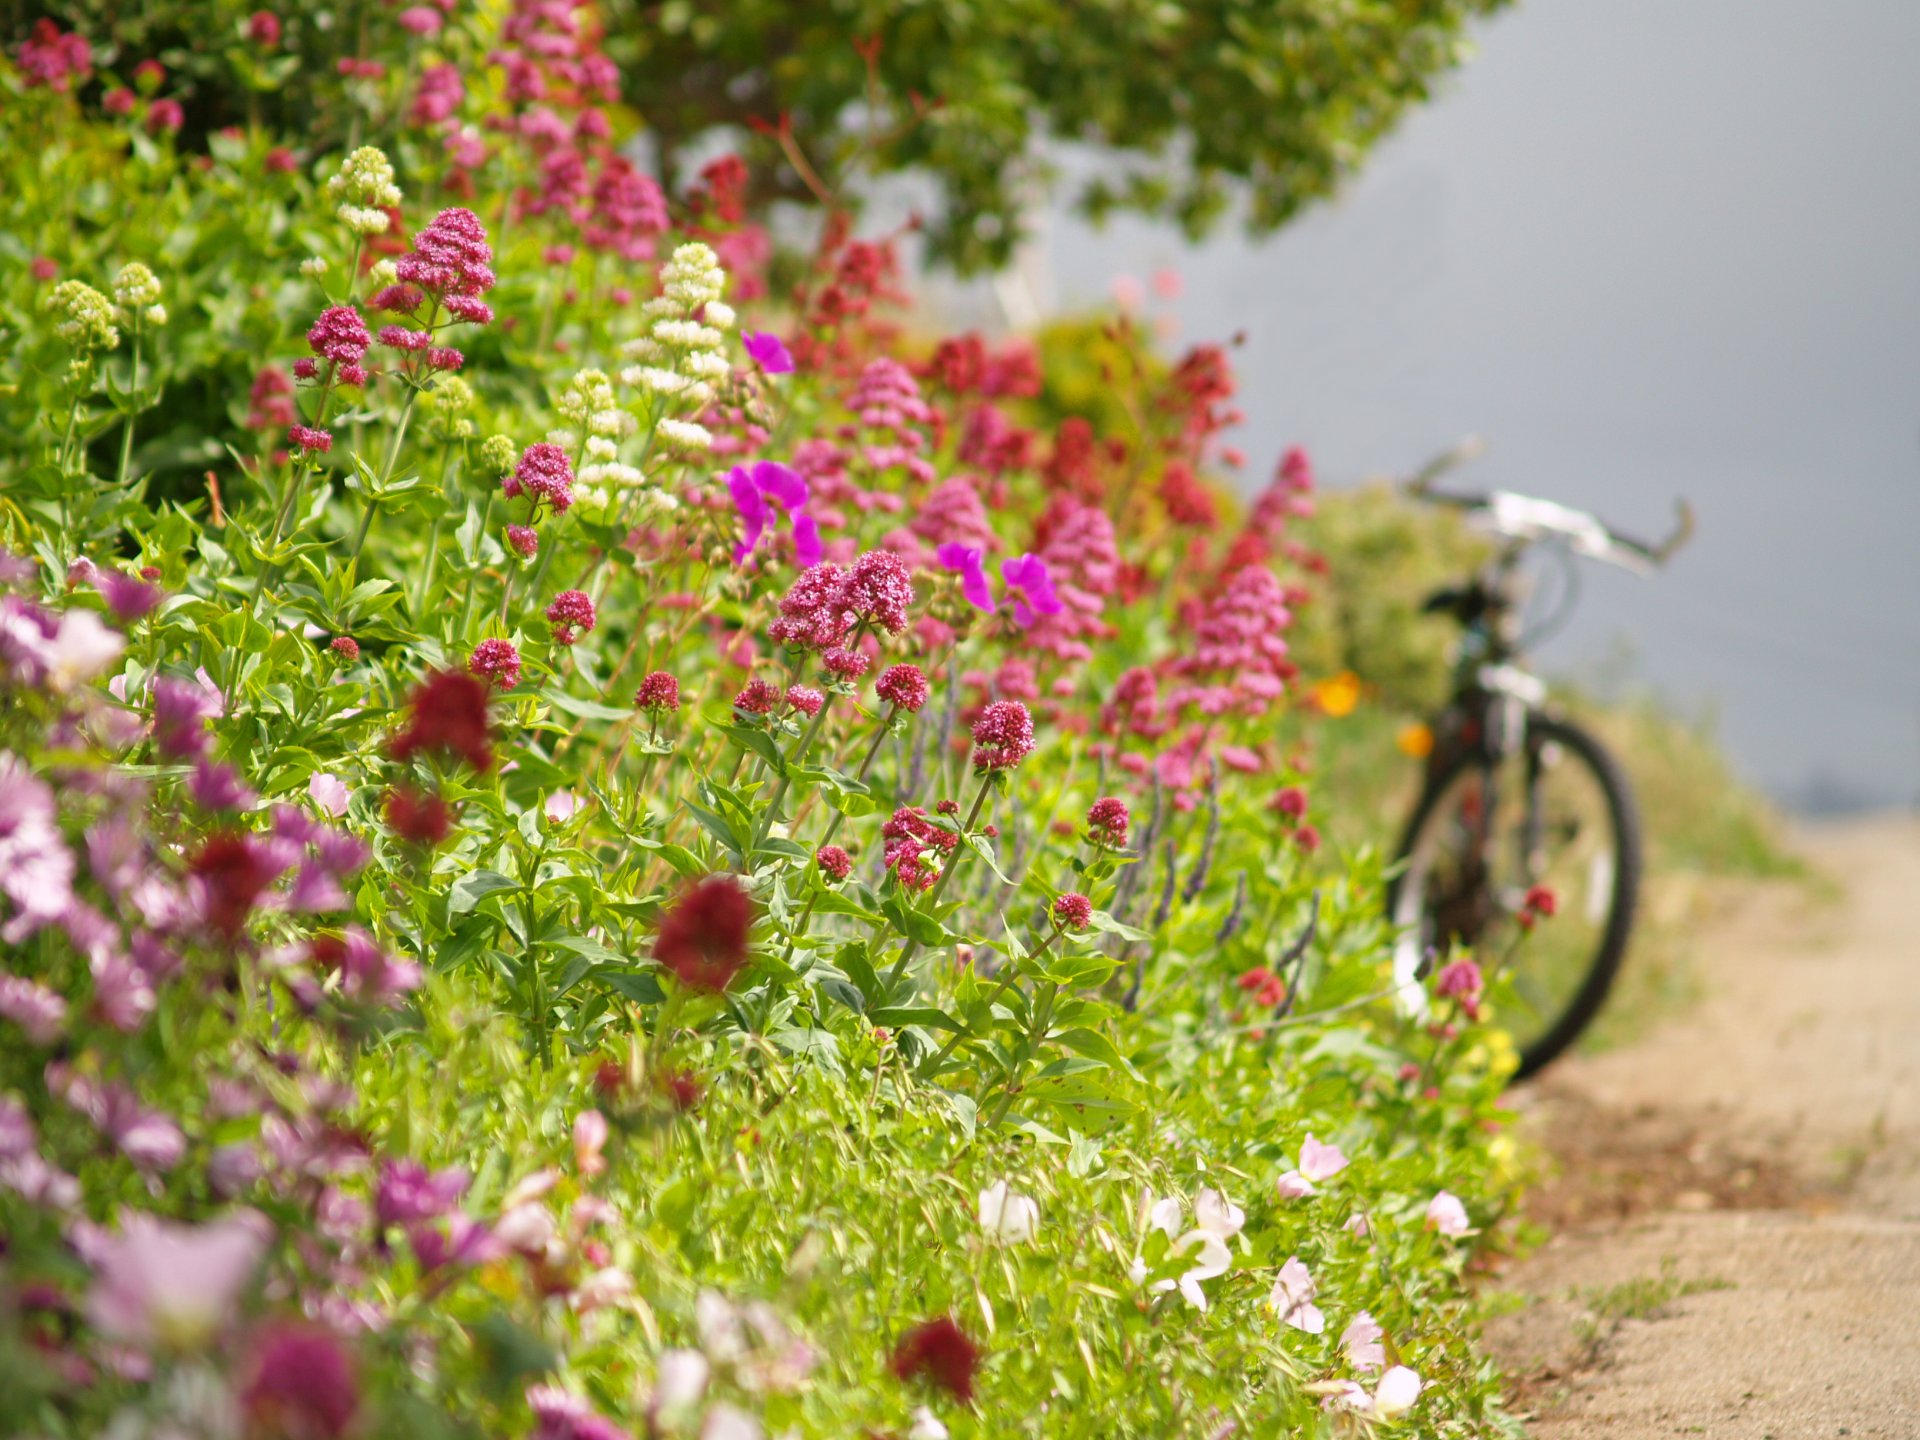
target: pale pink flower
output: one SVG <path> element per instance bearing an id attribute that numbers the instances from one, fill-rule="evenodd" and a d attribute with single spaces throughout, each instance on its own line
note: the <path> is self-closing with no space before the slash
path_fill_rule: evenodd
<path id="1" fill-rule="evenodd" d="M 1426 1225 L 1444 1236 L 1455 1237 L 1467 1234 L 1470 1229 L 1470 1220 L 1463 1204 L 1458 1197 L 1443 1189 L 1433 1197 L 1426 1210 Z"/>
<path id="2" fill-rule="evenodd" d="M 1337 1146 L 1320 1143 L 1309 1133 L 1301 1145 L 1299 1168 L 1287 1172 L 1277 1183 L 1281 1198 L 1299 1198 L 1316 1193 L 1314 1182 L 1327 1180 L 1348 1166 L 1349 1160 Z"/>
<path id="3" fill-rule="evenodd" d="M 563 825 L 573 818 L 581 808 L 581 800 L 571 792 L 562 790 L 551 793 L 546 798 L 544 804 L 544 813 L 549 822 L 556 825 Z"/>
<path id="4" fill-rule="evenodd" d="M 1324 1315 L 1312 1302 L 1318 1288 L 1303 1262 L 1294 1256 L 1288 1259 L 1279 1270 L 1267 1303 L 1286 1324 L 1310 1334 L 1321 1334 L 1325 1327 Z"/>
<path id="5" fill-rule="evenodd" d="M 309 779 L 308 789 L 310 798 L 323 813 L 337 819 L 345 815 L 348 804 L 349 793 L 347 787 L 337 776 L 324 772 L 315 772 Z"/>
<path id="6" fill-rule="evenodd" d="M 1347 1233 L 1361 1239 L 1367 1238 L 1370 1233 L 1368 1218 L 1364 1212 L 1356 1212 L 1341 1226 Z"/>
<path id="7" fill-rule="evenodd" d="M 1377 1418 L 1391 1420 L 1408 1411 L 1416 1401 L 1423 1387 L 1423 1382 L 1415 1372 L 1404 1366 L 1395 1366 L 1385 1372 L 1378 1384 L 1372 1398 L 1371 1411 Z"/>
<path id="8" fill-rule="evenodd" d="M 586 1110 L 577 1115 L 573 1128 L 573 1135 L 576 1164 L 582 1175 L 591 1176 L 603 1173 L 607 1166 L 602 1152 L 609 1137 L 609 1127 L 605 1116 L 597 1110 Z"/>
<path id="9" fill-rule="evenodd" d="M 145 1348 L 158 1344 L 187 1349 L 207 1342 L 226 1320 L 254 1273 L 271 1235 L 268 1223 L 254 1211 L 240 1211 L 199 1226 L 178 1224 L 138 1212 L 124 1217 L 119 1234 L 103 1238 L 95 1265 L 95 1281 L 86 1303 L 92 1325 L 110 1338 Z"/>
<path id="10" fill-rule="evenodd" d="M 1340 1336 L 1340 1343 L 1350 1365 L 1357 1369 L 1368 1370 L 1380 1368 L 1384 1363 L 1383 1331 L 1366 1310 L 1356 1314 Z"/>

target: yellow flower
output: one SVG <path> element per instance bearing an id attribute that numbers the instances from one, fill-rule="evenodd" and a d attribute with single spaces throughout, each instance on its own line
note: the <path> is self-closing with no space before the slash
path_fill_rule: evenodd
<path id="1" fill-rule="evenodd" d="M 1401 727 L 1396 736 L 1396 747 L 1404 754 L 1417 759 L 1424 759 L 1432 753 L 1434 746 L 1434 736 L 1430 727 L 1420 722 L 1413 722 Z"/>
<path id="2" fill-rule="evenodd" d="M 1349 670 L 1317 683 L 1314 693 L 1321 710 L 1330 717 L 1343 717 L 1353 713 L 1359 703 L 1362 685 L 1359 677 Z"/>

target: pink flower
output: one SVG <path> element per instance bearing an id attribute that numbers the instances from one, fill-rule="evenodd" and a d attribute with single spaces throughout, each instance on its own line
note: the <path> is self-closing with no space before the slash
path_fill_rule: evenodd
<path id="1" fill-rule="evenodd" d="M 549 822 L 556 825 L 565 825 L 582 809 L 582 803 L 572 791 L 560 790 L 549 794 L 544 801 L 543 810 Z"/>
<path id="2" fill-rule="evenodd" d="M 299 424 L 290 426 L 288 433 L 288 440 L 291 447 L 302 452 L 315 453 L 325 453 L 331 449 L 332 437 L 328 431 Z"/>
<path id="3" fill-rule="evenodd" d="M 578 590 L 568 590 L 559 593 L 545 610 L 545 617 L 553 628 L 555 642 L 564 646 L 572 645 L 579 634 L 592 631 L 596 621 L 595 607 L 590 597 Z"/>
<path id="4" fill-rule="evenodd" d="M 1001 573 L 1003 584 L 1012 596 L 1015 622 L 1023 628 L 1031 628 L 1037 615 L 1059 615 L 1064 607 L 1054 589 L 1046 562 L 1038 556 L 1030 553 L 1002 562 Z"/>
<path id="5" fill-rule="evenodd" d="M 846 573 L 830 561 L 808 567 L 796 578 L 779 604 L 779 615 L 768 628 L 772 638 L 784 644 L 825 651 L 840 646 L 854 623 L 843 601 Z"/>
<path id="6" fill-rule="evenodd" d="M 268 49 L 277 48 L 282 38 L 282 25 L 278 15 L 268 10 L 255 11 L 248 19 L 247 32 L 249 40 L 257 46 Z"/>
<path id="7" fill-rule="evenodd" d="M 17 946 L 46 925 L 58 921 L 72 903 L 75 862 L 59 830 L 53 790 L 11 756 L 0 751 L 0 897 L 10 903 L 15 915 L 0 930 L 0 943 Z M 33 1034 L 43 1022 L 22 1017 L 40 1015 L 46 1008 L 17 994 L 10 1003 L 4 996 L 9 977 L 0 980 L 0 1014 L 6 1014 Z M 31 981 L 17 982 L 38 991 Z"/>
<path id="8" fill-rule="evenodd" d="M 1320 1143 L 1309 1133 L 1301 1145 L 1299 1168 L 1283 1175 L 1277 1185 L 1282 1198 L 1299 1198 L 1315 1193 L 1314 1182 L 1327 1180 L 1347 1167 L 1349 1160 L 1337 1146 Z"/>
<path id="9" fill-rule="evenodd" d="M 309 779 L 308 789 L 310 798 L 326 815 L 337 819 L 344 815 L 348 806 L 349 792 L 344 783 L 335 776 L 324 772 L 315 772 Z"/>
<path id="10" fill-rule="evenodd" d="M 1091 923 L 1093 912 L 1091 900 L 1085 895 L 1075 892 L 1068 892 L 1057 897 L 1052 906 L 1052 916 L 1056 925 L 1065 930 L 1083 930 Z"/>
<path id="11" fill-rule="evenodd" d="M 1470 1229 L 1470 1220 L 1461 1199 L 1443 1189 L 1433 1197 L 1426 1210 L 1426 1225 L 1444 1236 L 1457 1237 L 1467 1234 Z"/>
<path id="12" fill-rule="evenodd" d="M 577 1115 L 573 1127 L 573 1140 L 576 1165 L 582 1175 L 591 1177 L 607 1170 L 603 1152 L 610 1135 L 609 1125 L 604 1115 L 596 1110 L 586 1110 Z"/>
<path id="13" fill-rule="evenodd" d="M 851 870 L 851 857 L 845 849 L 836 845 L 827 845 L 821 847 L 816 854 L 816 861 L 822 873 L 835 882 L 846 879 Z"/>
<path id="14" fill-rule="evenodd" d="M 940 566 L 961 576 L 961 594 L 973 607 L 988 614 L 994 614 L 997 608 L 984 567 L 984 552 L 981 547 L 949 542 L 938 546 L 934 552 Z"/>
<path id="15" fill-rule="evenodd" d="M 789 686 L 786 692 L 786 702 L 796 711 L 810 718 L 817 715 L 824 705 L 825 697 L 821 691 L 815 688 L 796 684 Z"/>
<path id="16" fill-rule="evenodd" d="M 413 251 L 395 263 L 400 287 L 413 287 L 445 308 L 457 319 L 483 325 L 492 321 L 492 310 L 479 298 L 495 285 L 490 244 L 484 225 L 472 211 L 456 206 L 441 211 L 413 239 Z M 410 312 L 419 306 L 384 304 L 379 307 Z"/>
<path id="17" fill-rule="evenodd" d="M 416 36 L 423 37 L 431 36 L 440 30 L 444 22 L 441 13 L 429 6 L 413 6 L 402 10 L 396 18 L 401 28 Z"/>
<path id="18" fill-rule="evenodd" d="M 763 679 L 753 679 L 736 696 L 733 703 L 736 711 L 749 715 L 766 716 L 778 707 L 783 697 L 780 688 Z"/>
<path id="19" fill-rule="evenodd" d="M 875 692 L 878 698 L 906 713 L 916 713 L 925 706 L 930 694 L 930 683 L 920 667 L 910 664 L 895 664 L 882 672 L 875 684 Z"/>
<path id="20" fill-rule="evenodd" d="M 728 475 L 728 487 L 744 525 L 744 536 L 732 551 L 735 564 L 744 563 L 769 528 L 776 528 L 779 515 L 787 517 L 794 540 L 796 561 L 803 569 L 819 564 L 824 551 L 815 519 L 804 511 L 809 497 L 809 486 L 796 470 L 773 461 L 761 461 L 750 467 L 735 467 Z"/>
<path id="21" fill-rule="evenodd" d="M 258 798 L 241 780 L 237 772 L 230 764 L 212 762 L 203 757 L 197 763 L 189 778 L 188 791 L 195 804 L 204 811 L 250 808 Z"/>
<path id="22" fill-rule="evenodd" d="M 155 609 L 164 598 L 165 593 L 160 587 L 128 574 L 112 565 L 95 571 L 93 583 L 117 618 L 123 623 L 129 623 L 145 616 Z"/>
<path id="23" fill-rule="evenodd" d="M 161 676 L 154 681 L 152 689 L 153 711 L 153 738 L 156 750 L 165 758 L 178 761 L 196 758 L 204 753 L 206 744 L 205 722 L 220 715 L 222 707 L 217 692 L 209 693 L 206 688 Z"/>
<path id="24" fill-rule="evenodd" d="M 517 650 L 509 640 L 493 638 L 481 642 L 472 652 L 468 664 L 470 673 L 491 683 L 502 690 L 512 690 L 521 679 L 521 660 Z"/>
<path id="25" fill-rule="evenodd" d="M 87 1301 L 88 1318 L 108 1338 L 142 1347 L 197 1348 L 209 1341 L 227 1320 L 257 1267 L 271 1232 L 264 1219 L 255 1212 L 241 1211 L 195 1227 L 132 1212 L 123 1221 L 119 1234 L 102 1239 L 94 1263 L 95 1279 Z"/>
<path id="26" fill-rule="evenodd" d="M 63 33 L 51 18 L 39 19 L 30 37 L 22 42 L 17 52 L 18 67 L 28 89 L 46 88 L 59 92 L 67 92 L 77 80 L 83 81 L 90 69 L 92 56 L 89 43 L 77 33 Z"/>
<path id="27" fill-rule="evenodd" d="M 249 1434 L 296 1437 L 300 1440 L 337 1440 L 351 1431 L 360 1403 L 357 1375 L 351 1354 L 331 1331 L 300 1322 L 277 1321 L 254 1341 L 239 1391 L 240 1404 L 249 1421 Z"/>
<path id="28" fill-rule="evenodd" d="M 837 682 L 850 683 L 866 673 L 873 663 L 865 654 L 836 646 L 825 651 L 821 658 L 823 666 Z"/>
<path id="29" fill-rule="evenodd" d="M 532 559 L 538 550 L 538 536 L 536 531 L 529 527 L 517 525 L 509 525 L 506 529 L 506 537 L 509 547 L 523 558 Z"/>
<path id="30" fill-rule="evenodd" d="M 20 1027 L 31 1045 L 42 1048 L 52 1045 L 62 1034 L 67 1013 L 67 1002 L 59 994 L 31 979 L 0 972 L 0 1015 Z"/>
<path id="31" fill-rule="evenodd" d="M 432 1172 L 410 1158 L 388 1163 L 382 1170 L 375 1185 L 375 1218 L 379 1226 L 407 1225 L 437 1218 L 451 1209 L 465 1192 L 471 1178 L 464 1169 L 449 1169 Z"/>
<path id="32" fill-rule="evenodd" d="M 742 335 L 743 347 L 764 373 L 771 375 L 791 372 L 795 368 L 793 357 L 779 337 L 767 332 L 744 331 Z"/>
<path id="33" fill-rule="evenodd" d="M 1089 843 L 1099 848 L 1119 851 L 1126 848 L 1130 823 L 1130 812 L 1125 802 L 1115 797 L 1101 797 L 1090 807 L 1087 818 Z"/>
<path id="34" fill-rule="evenodd" d="M 1289 1258 L 1281 1268 L 1267 1302 L 1286 1324 L 1310 1334 L 1320 1334 L 1325 1330 L 1324 1314 L 1312 1303 L 1317 1287 L 1305 1265 L 1295 1256 Z"/>
<path id="35" fill-rule="evenodd" d="M 395 960 L 387 956 L 365 932 L 354 926 L 337 935 L 320 935 L 308 943 L 309 957 L 323 969 L 338 973 L 341 978 L 341 993 L 349 1000 L 378 1006 L 391 1004 L 403 994 L 418 988 L 422 978 L 419 966 L 411 962 Z"/>
<path id="36" fill-rule="evenodd" d="M 635 697 L 635 708 L 657 712 L 672 712 L 678 710 L 680 703 L 680 689 L 676 677 L 664 671 L 653 671 L 644 678 Z"/>
<path id="37" fill-rule="evenodd" d="M 315 356 L 328 360 L 337 365 L 351 365 L 361 361 L 373 341 L 364 321 L 355 308 L 349 305 L 338 305 L 325 309 L 308 330 L 307 340 Z"/>
<path id="38" fill-rule="evenodd" d="M 867 621 L 897 636 L 906 628 L 909 609 L 915 598 L 910 576 L 904 561 L 890 551 L 876 550 L 861 555 L 847 573 L 839 605 L 858 619 Z"/>
<path id="39" fill-rule="evenodd" d="M 971 729 L 974 741 L 973 764 L 977 771 L 1000 771 L 1017 767 L 1034 750 L 1034 737 L 1031 717 L 1025 705 L 1017 701 L 998 701 L 987 705 Z"/>
<path id="40" fill-rule="evenodd" d="M 1381 1343 L 1384 1332 L 1366 1310 L 1357 1313 L 1341 1334 L 1339 1342 L 1350 1365 L 1359 1370 L 1378 1369 L 1385 1363 L 1384 1348 Z"/>
<path id="41" fill-rule="evenodd" d="M 555 444 L 543 442 L 527 447 L 514 470 L 503 482 L 503 494 L 512 499 L 526 493 L 534 497 L 536 509 L 542 500 L 550 504 L 556 513 L 564 513 L 572 503 L 573 470 L 563 449 Z"/>

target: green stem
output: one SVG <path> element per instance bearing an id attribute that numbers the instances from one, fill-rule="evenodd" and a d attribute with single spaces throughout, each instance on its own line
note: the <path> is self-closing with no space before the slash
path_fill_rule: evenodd
<path id="1" fill-rule="evenodd" d="M 357 562 L 370 532 L 379 497 L 384 494 L 396 467 L 419 392 L 410 388 L 386 456 L 383 465 L 378 491 L 369 495 L 347 566 L 349 580 L 357 572 Z"/>
<path id="2" fill-rule="evenodd" d="M 493 505 L 496 487 L 490 487 L 485 495 L 475 542 L 474 573 L 469 575 L 465 588 L 461 617 L 456 637 L 464 645 L 468 635 L 478 586 L 477 581 L 481 556 Z"/>
<path id="3" fill-rule="evenodd" d="M 130 410 L 125 419 L 119 462 L 116 475 L 115 489 L 122 488 L 126 483 L 129 469 L 135 417 L 135 413 Z M 142 330 L 137 324 L 133 331 L 131 361 L 132 396 L 136 403 L 140 386 L 141 350 Z"/>
<path id="4" fill-rule="evenodd" d="M 998 1125 L 1005 1117 L 1011 1107 L 1019 1079 L 1033 1050 L 1044 1040 L 1051 1023 L 1051 1015 L 1060 987 L 1049 981 L 1041 1006 L 1013 1068 L 1009 1074 L 1001 1101 L 988 1121 L 990 1127 Z"/>
<path id="5" fill-rule="evenodd" d="M 990 1023 L 992 1008 L 1017 977 L 1018 962 L 1009 960 L 999 983 L 987 998 L 987 1015 Z M 925 1074 L 936 1075 L 939 1067 L 967 1035 L 963 1032 L 956 1032 L 925 1068 Z M 1025 958 L 1029 961 L 1037 960 L 1046 953 L 1062 933 L 1061 929 L 1056 925 L 1039 947 Z"/>

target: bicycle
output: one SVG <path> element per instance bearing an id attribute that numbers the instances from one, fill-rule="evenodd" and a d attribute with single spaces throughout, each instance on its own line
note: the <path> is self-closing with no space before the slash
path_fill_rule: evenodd
<path id="1" fill-rule="evenodd" d="M 1600 741 L 1548 705 L 1546 685 L 1524 667 L 1524 650 L 1565 621 L 1579 595 L 1577 558 L 1600 560 L 1646 576 L 1663 565 L 1692 535 L 1695 517 L 1682 500 L 1675 532 L 1656 545 L 1625 536 L 1584 511 L 1509 492 L 1443 493 L 1433 488 L 1442 473 L 1478 451 L 1471 441 L 1431 463 L 1404 485 L 1410 497 L 1460 510 L 1500 542 L 1492 559 L 1465 582 L 1436 590 L 1423 604 L 1424 613 L 1450 615 L 1462 628 L 1452 696 L 1434 721 L 1424 783 L 1397 851 L 1400 867 L 1389 887 L 1387 913 L 1397 930 L 1394 976 L 1404 1007 L 1418 1016 L 1427 1012 L 1425 979 L 1434 961 L 1457 945 L 1502 957 L 1539 886 L 1553 891 L 1556 917 L 1512 952 L 1500 1019 L 1521 1057 L 1516 1080 L 1535 1074 L 1570 1046 L 1601 1010 L 1622 963 L 1632 928 L 1643 860 L 1638 815 L 1627 777 Z M 1565 591 L 1548 618 L 1523 631 L 1521 561 L 1537 546 L 1548 546 L 1562 558 Z"/>

